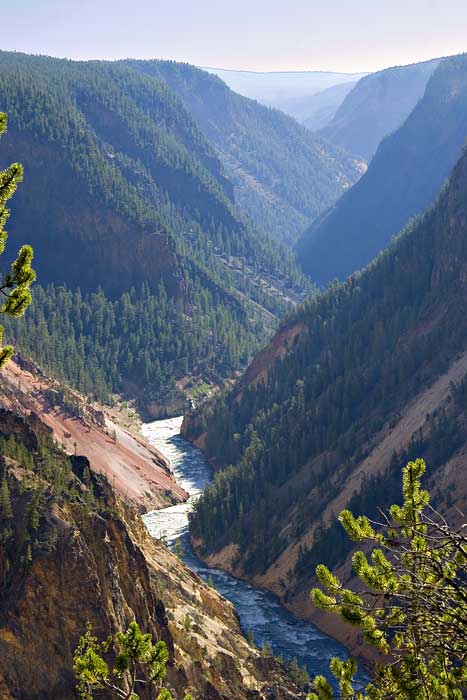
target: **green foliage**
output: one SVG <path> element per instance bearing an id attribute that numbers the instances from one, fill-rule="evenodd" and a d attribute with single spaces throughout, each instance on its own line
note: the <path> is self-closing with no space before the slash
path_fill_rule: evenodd
<path id="1" fill-rule="evenodd" d="M 222 298 L 222 294 L 210 291 L 197 284 L 193 284 L 192 295 L 193 310 L 190 316 L 181 312 L 175 299 L 169 297 L 162 283 L 153 291 L 146 283 L 137 289 L 132 288 L 113 301 L 101 290 L 87 294 L 52 285 L 44 289 L 37 285 L 27 321 L 5 323 L 5 332 L 20 350 L 58 378 L 65 380 L 90 397 L 109 403 L 113 392 L 130 394 L 136 390 L 145 397 L 160 400 L 177 396 L 176 381 L 191 373 L 223 378 L 239 367 L 245 367 L 265 333 L 261 323 L 251 323 L 241 307 Z"/>
<path id="2" fill-rule="evenodd" d="M 74 664 L 74 672 L 78 682 L 78 691 L 83 700 L 92 700 L 94 688 L 101 689 L 105 687 L 105 682 L 110 678 L 110 670 L 109 666 L 100 655 L 100 646 L 97 641 L 97 638 L 91 635 L 92 628 L 89 626 L 85 635 L 81 637 L 75 653 Z"/>
<path id="3" fill-rule="evenodd" d="M 20 436 L 11 434 L 7 437 L 0 437 L 0 455 L 8 457 L 15 461 L 27 472 L 31 472 L 31 478 L 28 484 L 34 491 L 49 490 L 54 496 L 59 497 L 68 494 L 69 478 L 72 471 L 71 467 L 70 458 L 58 449 L 50 435 L 44 435 L 39 438 L 37 449 L 33 449 L 22 440 Z"/>
<path id="4" fill-rule="evenodd" d="M 465 443 L 465 428 L 462 414 L 466 407 L 464 400 L 464 393 L 467 382 L 465 377 L 458 383 L 451 383 L 451 398 L 448 409 L 436 409 L 434 413 L 427 415 L 425 426 L 414 434 L 406 450 L 393 454 L 388 470 L 376 476 L 365 478 L 358 493 L 353 495 L 348 504 L 349 511 L 365 511 L 372 517 L 378 517 L 377 499 L 384 499 L 383 506 L 400 497 L 399 478 L 401 466 L 420 455 L 429 462 L 434 471 L 443 464 Z M 331 567 L 343 560 L 351 548 L 351 541 L 344 537 L 344 531 L 337 521 L 326 528 L 317 527 L 312 547 L 302 552 L 296 565 L 295 570 L 298 575 L 307 575 L 325 556 Z"/>
<path id="5" fill-rule="evenodd" d="M 182 622 L 183 628 L 187 633 L 191 628 L 192 626 L 192 619 L 189 613 L 187 612 L 184 617 Z"/>
<path id="6" fill-rule="evenodd" d="M 35 273 L 31 267 L 33 252 L 31 246 L 25 245 L 20 250 L 16 259 L 12 264 L 10 272 L 6 274 L 0 284 L 0 293 L 6 298 L 0 306 L 0 313 L 17 318 L 23 316 L 32 299 L 30 291 L 30 287 L 35 278 Z M 10 212 L 6 205 L 16 191 L 18 183 L 22 180 L 23 172 L 22 166 L 18 163 L 13 163 L 6 169 L 0 172 L 0 256 L 4 251 L 7 238 L 7 233 L 4 227 Z M 0 369 L 6 364 L 13 354 L 13 347 L 5 344 L 0 350 Z M 7 122 L 5 113 L 0 113 L 0 137 L 4 134 L 7 127 Z M 0 325 L 0 345 L 3 339 L 4 328 Z"/>
<path id="7" fill-rule="evenodd" d="M 8 336 L 22 349 L 89 394 L 106 400 L 114 390 L 167 400 L 178 397 L 174 382 L 188 374 L 218 383 L 245 366 L 274 329 L 277 319 L 312 287 L 295 265 L 292 253 L 245 218 L 232 199 L 232 190 L 215 152 L 180 99 L 159 76 L 150 76 L 123 62 L 77 62 L 0 52 L 0 92 L 15 129 L 8 135 L 28 171 L 28 193 L 20 192 L 13 222 L 17 232 L 30 231 L 31 242 L 40 246 L 39 274 L 45 288 L 39 293 L 31 327 L 18 330 L 8 323 Z M 10 307 L 15 313 L 23 310 L 25 298 Z M 107 330 L 112 341 L 101 342 Z M 45 298 L 50 288 L 54 303 Z"/>
<path id="8" fill-rule="evenodd" d="M 157 700 L 175 700 L 169 690 L 165 689 L 167 688 L 162 688 L 157 696 Z M 188 693 L 187 692 L 184 696 L 184 700 L 193 700 L 192 695 Z"/>
<path id="9" fill-rule="evenodd" d="M 4 101 L 15 120 L 16 138 L 21 144 L 25 134 L 45 144 L 45 158 L 56 157 L 57 144 L 66 160 L 61 169 L 62 176 L 76 178 L 75 186 L 83 195 L 83 206 L 89 205 L 89 195 L 105 210 L 110 208 L 137 232 L 164 237 L 184 261 L 179 272 L 192 276 L 193 264 L 222 283 L 233 277 L 227 265 L 227 256 L 233 256 L 252 268 L 297 280 L 302 279 L 289 252 L 266 234 L 247 223 L 230 199 L 231 184 L 221 175 L 222 167 L 212 148 L 179 98 L 158 75 L 150 76 L 123 62 L 75 62 L 1 52 L 0 57 L 1 74 L 0 81 Z M 43 238 L 49 255 L 56 255 L 53 245 L 64 245 L 62 224 L 56 220 L 56 209 L 50 193 L 45 192 L 54 215 L 48 220 L 53 229 L 48 235 L 40 228 L 33 233 Z M 107 258 L 109 285 L 116 287 L 112 262 Z M 101 233 L 98 229 L 79 234 L 95 241 Z M 91 283 L 90 269 L 82 269 L 81 284 Z M 237 283 L 255 293 L 255 285 L 237 279 Z M 32 159 L 29 165 L 30 179 L 38 176 Z M 67 245 L 73 246 L 77 233 L 70 230 Z M 136 270 L 132 282 L 142 282 Z M 75 208 L 70 200 L 70 218 Z M 29 184 L 34 189 L 38 184 L 34 181 Z"/>
<path id="10" fill-rule="evenodd" d="M 155 688 L 159 687 L 166 674 L 166 666 L 169 656 L 165 642 L 159 641 L 153 644 L 152 635 L 142 633 L 138 624 L 134 621 L 129 626 L 126 632 L 118 632 L 103 642 L 99 642 L 92 634 L 92 627 L 89 623 L 85 635 L 80 638 L 74 657 L 74 672 L 77 682 L 77 690 L 81 700 L 92 700 L 96 691 L 107 689 L 113 697 L 125 700 L 137 700 L 139 696 L 135 691 L 137 685 L 149 683 Z M 162 700 L 170 700 L 171 696 L 164 689 L 158 697 Z M 109 650 L 112 650 L 114 659 L 112 663 L 104 658 L 110 656 Z M 142 673 L 144 678 L 139 678 Z"/>
<path id="11" fill-rule="evenodd" d="M 363 585 L 358 594 L 348 589 L 323 565 L 317 567 L 316 574 L 326 593 L 320 588 L 313 589 L 310 595 L 314 604 L 339 616 L 362 630 L 365 640 L 388 656 L 388 662 L 376 664 L 374 677 L 365 689 L 355 689 L 353 679 L 358 668 L 354 659 L 346 660 L 332 659 L 331 670 L 339 685 L 341 700 L 461 700 L 467 684 L 467 603 L 465 593 L 465 579 L 467 572 L 467 539 L 463 524 L 457 529 L 451 528 L 442 516 L 431 506 L 428 492 L 421 488 L 421 480 L 426 468 L 423 460 L 419 459 L 408 463 L 403 470 L 402 491 L 402 505 L 392 505 L 381 522 L 371 522 L 364 516 L 354 517 L 350 510 L 341 513 L 340 520 L 351 540 L 363 543 L 371 555 L 358 550 L 353 557 L 353 568 Z M 331 700 L 335 697 L 329 682 L 319 675 L 313 682 L 314 692 L 308 696 L 309 700 Z"/>
<path id="12" fill-rule="evenodd" d="M 467 254 L 467 245 L 462 222 L 466 212 L 467 154 L 463 155 L 435 205 L 396 239 L 390 248 L 364 271 L 310 299 L 283 323 L 279 335 L 255 366 L 267 365 L 267 376 L 261 381 L 219 395 L 196 410 L 185 422 L 185 436 L 192 440 L 204 433 L 207 454 L 220 468 L 196 505 L 189 521 L 193 533 L 202 539 L 207 551 L 217 550 L 231 542 L 239 543 L 244 570 L 256 574 L 271 565 L 291 540 L 299 540 L 311 519 L 318 524 L 323 511 L 370 449 L 374 437 L 386 425 L 397 421 L 405 404 L 436 379 L 465 348 L 467 339 L 466 316 L 458 300 L 466 291 L 461 280 Z M 464 389 L 460 386 L 446 412 L 431 416 L 421 435 L 414 436 L 408 460 L 417 450 L 437 467 L 465 442 L 465 425 L 459 417 Z M 327 529 L 318 526 L 311 550 L 302 548 L 295 573 L 303 575 L 331 552 L 335 564 L 349 548 L 337 525 Z M 383 492 L 387 504 L 398 496 L 397 477 L 403 455 L 397 455 L 381 476 L 364 481 L 351 507 L 365 507 L 373 514 L 375 492 Z M 291 343 L 282 339 L 301 327 L 301 334 Z M 280 360 L 280 349 L 287 347 L 287 351 Z M 278 357 L 275 363 L 269 360 L 270 355 Z M 248 534 L 255 531 L 254 542 Z"/>
<path id="13" fill-rule="evenodd" d="M 105 511 L 94 476 L 84 473 L 82 481 L 74 474 L 72 460 L 55 444 L 51 434 L 45 431 L 35 435 L 23 421 L 11 414 L 9 419 L 16 421 L 17 431 L 0 435 L 0 537 L 4 566 L 0 575 L 0 586 L 7 588 L 23 566 L 29 565 L 38 552 L 46 553 L 53 552 L 57 546 L 59 535 L 54 518 L 47 517 L 54 505 L 60 509 L 66 505 L 87 516 Z"/>
<path id="14" fill-rule="evenodd" d="M 287 667 L 287 672 L 295 684 L 300 688 L 308 688 L 310 684 L 310 678 L 307 670 L 305 665 L 301 667 L 299 665 L 296 658 L 293 658 L 290 662 Z"/>
<path id="15" fill-rule="evenodd" d="M 1 482 L 0 491 L 0 509 L 2 517 L 7 520 L 11 518 L 13 514 L 12 509 L 11 503 L 10 492 L 7 479 L 6 470 L 4 470 L 3 477 Z"/>
<path id="16" fill-rule="evenodd" d="M 184 557 L 184 550 L 183 543 L 181 539 L 182 538 L 178 538 L 175 543 L 174 552 L 177 557 L 182 561 L 183 561 Z"/>
<path id="17" fill-rule="evenodd" d="M 166 61 L 132 61 L 124 62 L 144 74 L 162 78 L 182 100 L 206 138 L 220 155 L 224 170 L 233 184 L 236 200 L 255 223 L 278 239 L 290 244 L 294 242 L 310 222 L 331 205 L 348 186 L 356 181 L 360 175 L 359 162 L 340 149 L 322 140 L 291 118 L 277 110 L 271 109 L 234 92 L 218 77 L 190 65 Z"/>

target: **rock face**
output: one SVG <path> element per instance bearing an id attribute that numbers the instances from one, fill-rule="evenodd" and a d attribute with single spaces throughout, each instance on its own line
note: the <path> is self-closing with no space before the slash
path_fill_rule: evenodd
<path id="1" fill-rule="evenodd" d="M 297 689 L 283 677 L 280 666 L 271 659 L 263 659 L 257 649 L 249 646 L 242 634 L 234 609 L 148 534 L 136 510 L 123 502 L 102 476 L 92 476 L 86 481 L 87 460 L 74 457 L 66 491 L 58 496 L 44 478 L 16 460 L 3 456 L 1 470 L 9 485 L 12 513 L 0 515 L 0 530 L 4 544 L 0 551 L 0 696 L 5 700 L 71 700 L 76 698 L 72 669 L 74 649 L 89 620 L 99 639 L 124 627 L 135 618 L 143 630 L 166 642 L 170 652 L 167 683 L 180 696 L 189 688 L 196 698 L 225 699 L 293 698 L 299 696 Z M 4 411 L 1 416 L 0 433 L 4 438 L 13 433 L 18 444 L 29 444 L 31 429 L 28 420 Z M 41 492 L 42 504 L 31 540 L 29 517 L 36 488 Z M 141 700 L 153 700 L 154 692 L 141 688 Z M 89 502 L 89 488 L 94 492 L 94 502 Z M 37 456 L 33 446 L 30 454 Z M 111 699 L 103 692 L 100 697 Z"/>
<path id="2" fill-rule="evenodd" d="M 0 405 L 28 416 L 28 424 L 43 431 L 47 430 L 52 433 L 54 438 L 70 454 L 78 453 L 87 457 L 93 471 L 104 474 L 122 498 L 136 506 L 141 511 L 161 507 L 184 501 L 187 497 L 186 492 L 178 486 L 173 478 L 168 461 L 140 435 L 125 428 L 114 421 L 112 416 L 106 415 L 103 408 L 89 405 L 80 394 L 48 377 L 33 363 L 28 362 L 19 356 L 6 367 L 2 374 L 2 389 L 0 393 Z"/>

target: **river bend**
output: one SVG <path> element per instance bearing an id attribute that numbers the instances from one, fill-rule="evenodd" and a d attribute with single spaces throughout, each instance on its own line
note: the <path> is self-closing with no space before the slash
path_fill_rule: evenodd
<path id="1" fill-rule="evenodd" d="M 181 437 L 180 432 L 182 417 L 178 417 L 144 424 L 141 432 L 170 462 L 177 481 L 191 496 L 186 503 L 147 513 L 143 519 L 151 535 L 157 538 L 164 538 L 172 550 L 178 537 L 183 542 L 185 563 L 205 580 L 210 579 L 219 593 L 233 603 L 237 610 L 244 633 L 252 630 L 257 646 L 268 643 L 274 653 L 290 660 L 296 658 L 300 666 L 305 665 L 311 677 L 319 673 L 329 676 L 328 669 L 330 659 L 334 656 L 346 657 L 346 651 L 339 643 L 322 633 L 310 623 L 296 618 L 283 607 L 274 595 L 235 578 L 223 571 L 206 567 L 196 556 L 190 544 L 188 533 L 188 514 L 196 497 L 200 495 L 211 477 L 209 468 L 202 452 Z"/>

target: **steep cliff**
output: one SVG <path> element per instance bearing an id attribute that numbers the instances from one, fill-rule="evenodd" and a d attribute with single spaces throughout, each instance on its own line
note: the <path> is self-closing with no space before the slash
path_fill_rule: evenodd
<path id="1" fill-rule="evenodd" d="M 108 408 L 96 404 L 92 405 L 81 395 L 66 385 L 48 376 L 36 365 L 17 354 L 15 361 L 11 361 L 0 375 L 0 405 L 3 409 L 12 410 L 26 418 L 29 423 L 35 420 L 50 429 L 54 439 L 69 455 L 78 454 L 85 456 L 90 460 L 92 470 L 105 475 L 119 495 L 141 511 L 169 505 L 186 499 L 187 493 L 175 483 L 168 461 L 136 431 L 128 429 L 115 419 Z"/>
<path id="2" fill-rule="evenodd" d="M 224 699 L 297 698 L 300 692 L 285 677 L 281 667 L 271 658 L 265 658 L 243 637 L 233 608 L 148 534 L 136 511 L 121 500 L 103 477 L 93 475 L 86 457 L 66 457 L 53 443 L 50 430 L 37 419 L 24 418 L 5 410 L 0 414 L 1 470 L 2 493 L 0 508 L 0 696 L 6 700 L 76 699 L 72 669 L 74 648 L 88 621 L 92 623 L 96 634 L 102 639 L 136 619 L 144 630 L 167 643 L 170 653 L 167 683 L 180 697 L 185 690 L 191 690 L 196 698 Z M 139 691 L 143 700 L 153 700 L 153 694 L 143 687 Z"/>

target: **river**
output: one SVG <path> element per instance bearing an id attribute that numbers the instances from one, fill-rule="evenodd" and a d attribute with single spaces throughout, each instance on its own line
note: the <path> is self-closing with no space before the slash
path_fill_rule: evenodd
<path id="1" fill-rule="evenodd" d="M 206 567 L 196 556 L 190 544 L 188 533 L 188 513 L 193 503 L 210 479 L 210 471 L 202 452 L 183 439 L 180 434 L 182 417 L 146 423 L 142 428 L 143 435 L 169 460 L 178 483 L 191 495 L 186 503 L 150 512 L 142 517 L 151 535 L 157 538 L 164 538 L 171 549 L 179 537 L 184 545 L 184 562 L 205 580 L 210 579 L 219 593 L 233 603 L 237 610 L 244 633 L 252 630 L 257 646 L 267 643 L 275 654 L 290 660 L 296 658 L 300 666 L 305 665 L 311 677 L 321 672 L 329 678 L 328 668 L 330 659 L 334 656 L 345 658 L 348 654 L 339 643 L 322 633 L 310 623 L 296 618 L 284 608 L 273 594 L 236 579 L 223 571 Z"/>

